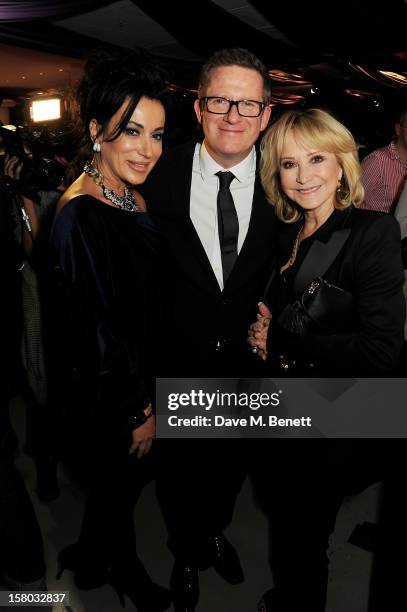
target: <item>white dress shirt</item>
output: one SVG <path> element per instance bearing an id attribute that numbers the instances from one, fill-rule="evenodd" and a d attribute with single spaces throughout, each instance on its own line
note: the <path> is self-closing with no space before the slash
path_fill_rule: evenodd
<path id="1" fill-rule="evenodd" d="M 215 173 L 222 171 L 231 171 L 235 177 L 231 183 L 230 190 L 234 201 L 239 223 L 238 248 L 239 254 L 246 237 L 250 221 L 256 171 L 256 152 L 254 146 L 246 158 L 234 167 L 226 169 L 219 165 L 209 154 L 204 143 L 198 143 L 195 149 L 193 162 L 190 205 L 190 217 L 208 258 L 221 289 L 224 287 L 221 254 L 218 231 L 217 206 L 217 197 L 219 189 L 219 180 Z"/>

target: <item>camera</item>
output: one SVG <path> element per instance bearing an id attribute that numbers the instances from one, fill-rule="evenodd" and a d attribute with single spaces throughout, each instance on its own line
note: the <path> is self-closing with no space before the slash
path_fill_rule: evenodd
<path id="1" fill-rule="evenodd" d="M 0 177 L 0 188 L 10 193 L 18 193 L 22 194 L 36 192 L 40 190 L 47 191 L 56 189 L 64 180 L 65 170 L 64 166 L 53 158 L 52 141 L 49 134 L 37 128 L 33 130 L 25 127 L 6 126 L 0 126 L 0 155 L 11 157 L 15 156 L 23 163 L 19 179 L 15 180 L 5 176 Z"/>

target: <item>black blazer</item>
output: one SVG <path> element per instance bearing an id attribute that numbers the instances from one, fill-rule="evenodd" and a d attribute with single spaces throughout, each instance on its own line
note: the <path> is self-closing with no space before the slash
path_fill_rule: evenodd
<path id="1" fill-rule="evenodd" d="M 265 283 L 274 263 L 276 222 L 273 207 L 267 202 L 258 177 L 255 183 L 251 217 L 247 235 L 235 265 L 222 292 L 219 286 L 211 266 L 190 217 L 190 199 L 193 156 L 196 142 L 192 142 L 170 151 L 162 157 L 152 172 L 142 190 L 149 213 L 166 240 L 169 254 L 166 266 L 167 285 L 166 290 L 168 299 L 165 310 L 162 351 L 167 352 L 166 366 L 168 371 L 169 359 L 178 375 L 194 375 L 203 376 L 207 371 L 215 375 L 222 375 L 218 367 L 210 367 L 214 352 L 224 354 L 231 366 L 240 367 L 247 356 L 251 356 L 246 342 L 248 326 L 256 318 L 257 302 L 262 299 Z M 239 373 L 245 374 L 244 367 Z"/>
<path id="2" fill-rule="evenodd" d="M 403 270 L 401 258 L 400 228 L 392 215 L 353 208 L 344 224 L 347 211 L 336 210 L 324 225 L 309 239 L 302 242 L 298 254 L 295 268 L 282 275 L 277 274 L 270 300 L 273 304 L 273 322 L 269 342 L 269 352 L 276 364 L 279 354 L 288 355 L 298 363 L 306 367 L 300 373 L 292 371 L 293 375 L 333 376 L 350 375 L 357 376 L 386 375 L 396 366 L 403 344 L 403 329 L 405 317 L 405 302 L 403 294 Z M 288 285 L 292 286 L 298 270 L 304 275 L 304 270 L 307 266 L 306 254 L 315 238 L 321 242 L 320 259 L 324 258 L 323 250 L 333 232 L 341 227 L 350 228 L 351 232 L 344 248 L 323 276 L 328 281 L 352 293 L 355 299 L 357 314 L 354 329 L 343 333 L 312 333 L 302 337 L 282 331 L 277 322 L 279 313 L 288 301 L 292 301 L 298 296 L 291 294 L 284 285 L 284 276 Z M 287 261 L 291 253 L 296 234 L 303 221 L 283 227 L 279 235 L 279 245 L 278 268 Z M 315 276 L 312 270 L 308 270 L 309 281 Z"/>

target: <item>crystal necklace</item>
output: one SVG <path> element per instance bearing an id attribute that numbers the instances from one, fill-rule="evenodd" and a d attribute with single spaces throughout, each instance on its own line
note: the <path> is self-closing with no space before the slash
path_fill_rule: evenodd
<path id="1" fill-rule="evenodd" d="M 84 167 L 84 172 L 92 178 L 96 185 L 101 187 L 104 197 L 120 209 L 132 212 L 138 212 L 139 210 L 132 193 L 127 187 L 124 187 L 124 194 L 122 197 L 114 191 L 107 188 L 104 184 L 104 178 L 100 171 L 90 162 L 87 162 Z"/>

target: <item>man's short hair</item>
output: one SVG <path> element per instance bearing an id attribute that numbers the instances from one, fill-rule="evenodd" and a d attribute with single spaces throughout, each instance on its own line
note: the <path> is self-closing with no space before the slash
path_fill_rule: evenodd
<path id="1" fill-rule="evenodd" d="M 250 51 L 242 48 L 230 48 L 219 50 L 212 54 L 202 67 L 199 80 L 199 87 L 198 92 L 200 97 L 204 95 L 205 91 L 209 84 L 212 71 L 217 68 L 236 65 L 244 68 L 248 68 L 256 71 L 263 79 L 263 100 L 267 105 L 270 101 L 271 95 L 271 84 L 268 72 L 263 62 Z"/>

